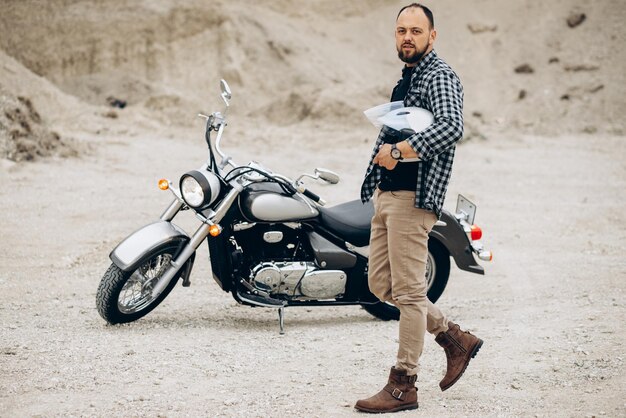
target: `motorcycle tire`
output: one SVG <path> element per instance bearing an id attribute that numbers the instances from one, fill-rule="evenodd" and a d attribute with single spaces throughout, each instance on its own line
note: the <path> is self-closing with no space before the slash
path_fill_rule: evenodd
<path id="1" fill-rule="evenodd" d="M 433 304 L 437 301 L 444 291 L 448 281 L 450 270 L 450 254 L 442 244 L 432 238 L 428 243 L 429 255 L 429 260 L 434 263 L 435 273 L 431 284 L 427 293 L 429 299 Z M 400 312 L 398 308 L 391 304 L 386 302 L 380 302 L 373 304 L 365 304 L 361 306 L 372 315 L 384 321 L 393 320 L 399 320 Z"/>
<path id="2" fill-rule="evenodd" d="M 145 287 L 147 281 L 153 285 L 159 274 L 162 274 L 174 255 L 175 249 L 165 248 L 156 251 L 149 259 L 132 272 L 125 272 L 113 263 L 106 271 L 99 285 L 96 296 L 96 304 L 99 315 L 110 324 L 128 323 L 139 319 L 146 315 L 159 305 L 168 295 L 176 284 L 184 267 L 180 271 L 170 282 L 160 295 L 155 298 L 151 296 L 151 286 Z M 137 294 L 141 297 L 136 301 L 131 298 L 136 298 Z M 134 287 L 139 284 L 140 288 Z M 132 299 L 127 300 L 127 296 Z"/>

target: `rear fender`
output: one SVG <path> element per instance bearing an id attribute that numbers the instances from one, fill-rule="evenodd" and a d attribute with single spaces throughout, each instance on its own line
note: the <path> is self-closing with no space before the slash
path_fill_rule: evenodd
<path id="1" fill-rule="evenodd" d="M 434 239 L 438 240 L 448 251 L 459 268 L 463 270 L 479 274 L 484 274 L 484 269 L 475 260 L 469 239 L 463 228 L 452 214 L 444 209 L 440 220 L 446 225 L 436 225 L 432 230 L 429 236 Z"/>
<path id="2" fill-rule="evenodd" d="M 147 225 L 131 234 L 126 238 L 111 252 L 109 256 L 113 263 L 125 272 L 130 272 L 134 270 L 150 258 L 154 252 L 166 248 L 170 248 L 174 250 L 174 256 L 189 242 L 190 238 L 185 231 L 171 222 L 163 221 L 157 221 L 157 222 Z M 190 259 L 191 263 L 185 267 L 184 271 L 188 276 L 193 259 Z"/>

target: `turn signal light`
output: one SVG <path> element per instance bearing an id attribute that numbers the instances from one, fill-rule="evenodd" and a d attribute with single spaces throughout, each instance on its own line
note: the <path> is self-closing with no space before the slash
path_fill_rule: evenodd
<path id="1" fill-rule="evenodd" d="M 159 189 L 164 190 L 164 191 L 169 189 L 169 181 L 166 179 L 161 179 L 158 181 L 158 185 Z"/>
<path id="2" fill-rule="evenodd" d="M 481 260 L 488 261 L 492 261 L 493 259 L 493 255 L 491 251 L 482 251 L 479 253 L 479 257 Z"/>
<path id="3" fill-rule="evenodd" d="M 470 236 L 472 241 L 476 241 L 481 239 L 482 235 L 482 231 L 481 228 L 476 225 L 471 225 L 470 230 Z"/>
<path id="4" fill-rule="evenodd" d="M 209 229 L 209 233 L 212 237 L 216 237 L 221 234 L 222 229 L 219 225 L 215 224 L 213 225 L 211 225 Z"/>

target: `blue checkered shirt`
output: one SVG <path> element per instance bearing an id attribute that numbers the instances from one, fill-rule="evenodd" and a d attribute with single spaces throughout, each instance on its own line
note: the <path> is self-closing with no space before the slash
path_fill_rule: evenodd
<path id="1" fill-rule="evenodd" d="M 405 107 L 420 107 L 428 110 L 434 114 L 434 123 L 426 129 L 407 138 L 407 141 L 418 154 L 421 161 L 418 165 L 415 207 L 430 210 L 440 217 L 451 173 L 456 143 L 463 137 L 463 87 L 457 75 L 433 50 L 419 61 L 412 74 L 409 89 L 404 100 Z M 378 135 L 361 189 L 361 199 L 364 203 L 370 200 L 382 176 L 381 167 L 372 162 L 384 142 L 385 135 L 392 135 L 398 132 L 384 126 Z"/>

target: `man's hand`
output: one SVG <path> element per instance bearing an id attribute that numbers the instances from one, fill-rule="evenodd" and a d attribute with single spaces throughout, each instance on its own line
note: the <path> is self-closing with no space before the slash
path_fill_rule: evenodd
<path id="1" fill-rule="evenodd" d="M 388 170 L 393 170 L 399 161 L 394 159 L 391 156 L 391 144 L 383 144 L 379 149 L 379 150 L 373 161 L 373 163 L 385 168 Z"/>

